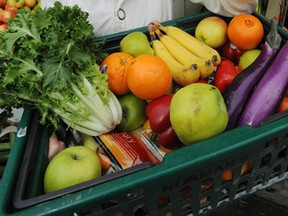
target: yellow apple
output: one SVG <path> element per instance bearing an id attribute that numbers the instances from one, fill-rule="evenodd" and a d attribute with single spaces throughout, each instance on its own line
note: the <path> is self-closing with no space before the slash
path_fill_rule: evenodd
<path id="1" fill-rule="evenodd" d="M 15 7 L 19 9 L 20 8 L 24 6 L 24 1 L 26 0 L 7 0 L 7 4 L 13 6 L 11 7 Z"/>
<path id="2" fill-rule="evenodd" d="M 224 45 L 228 39 L 227 32 L 228 26 L 226 22 L 221 18 L 216 16 L 211 16 L 203 19 L 197 24 L 195 31 L 195 37 L 213 48 L 218 48 Z"/>
<path id="3" fill-rule="evenodd" d="M 251 65 L 256 59 L 259 55 L 260 55 L 261 51 L 260 49 L 250 49 L 252 50 L 247 50 L 240 56 L 239 63 L 238 63 L 241 68 L 244 69 Z"/>
<path id="4" fill-rule="evenodd" d="M 36 3 L 37 5 L 37 0 L 24 0 L 24 5 L 30 8 L 31 10 L 34 6 L 35 8 Z"/>

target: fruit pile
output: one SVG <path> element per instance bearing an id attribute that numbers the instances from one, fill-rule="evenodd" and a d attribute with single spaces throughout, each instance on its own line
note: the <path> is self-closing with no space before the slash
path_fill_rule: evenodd
<path id="1" fill-rule="evenodd" d="M 108 155 L 98 154 L 109 146 L 114 145 L 110 150 L 116 157 L 129 152 L 124 153 L 119 150 L 114 151 L 115 146 L 123 146 L 123 137 L 130 137 L 130 142 L 135 141 L 132 137 L 140 136 L 140 141 L 144 137 L 153 143 L 155 150 L 149 145 L 148 149 L 155 155 L 162 152 L 162 158 L 157 157 L 159 163 L 166 153 L 217 135 L 223 132 L 237 127 L 236 121 L 240 116 L 241 112 L 235 114 L 234 108 L 243 108 L 246 102 L 247 96 L 257 82 L 256 72 L 264 74 L 280 47 L 281 41 L 273 23 L 270 32 L 264 38 L 264 29 L 261 22 L 255 16 L 248 14 L 236 16 L 227 24 L 221 17 L 208 17 L 200 21 L 196 27 L 194 36 L 175 26 L 165 26 L 156 21 L 152 22 L 147 26 L 148 34 L 137 31 L 133 31 L 122 38 L 119 44 L 120 50 L 109 54 L 100 64 L 100 69 L 108 75 L 108 85 L 119 101 L 122 109 L 122 120 L 113 131 L 96 137 L 97 142 L 90 137 L 92 148 L 101 158 L 102 175 L 113 166 Z M 246 173 L 253 167 L 250 160 L 243 164 L 241 175 Z M 222 177 L 224 181 L 232 180 L 232 170 L 224 170 Z M 50 179 L 57 179 L 57 177 L 47 173 L 47 188 L 50 184 Z M 279 98 L 278 103 L 273 106 L 279 107 Z M 240 93 L 247 94 L 239 97 Z M 88 146 L 87 141 L 82 144 Z M 287 89 L 287 85 L 281 88 Z M 106 158 L 105 163 L 102 158 Z"/>
<path id="2" fill-rule="evenodd" d="M 115 127 L 121 132 L 131 132 L 143 124 L 145 113 L 153 132 L 157 134 L 160 146 L 171 150 L 203 140 L 221 133 L 226 130 L 231 116 L 230 112 L 231 108 L 227 106 L 226 97 L 231 90 L 226 90 L 230 85 L 237 75 L 251 73 L 249 67 L 262 52 L 264 37 L 264 29 L 262 24 L 255 16 L 248 14 L 242 14 L 234 17 L 229 23 L 219 17 L 213 16 L 202 19 L 196 27 L 194 36 L 175 26 L 165 26 L 157 21 L 152 22 L 147 26 L 149 39 L 143 32 L 131 32 L 120 41 L 120 52 L 112 53 L 105 58 L 100 67 L 106 67 L 110 89 L 117 95 L 124 111 L 123 120 L 120 125 L 128 122 L 129 116 L 137 108 L 127 108 L 129 102 L 121 102 L 128 94 L 147 102 L 146 110 L 142 104 L 142 116 L 136 125 L 125 130 L 121 127 Z M 273 45 L 274 49 L 280 46 L 280 42 L 276 41 Z M 271 31 L 270 35 L 274 37 L 276 33 Z M 133 116 L 140 116 L 139 112 Z"/>
<path id="3" fill-rule="evenodd" d="M 41 0 L 1 0 L 0 3 L 0 30 L 6 30 L 8 25 L 9 19 L 14 18 L 19 9 L 23 8 L 25 10 L 33 12 L 36 8 L 41 7 Z"/>

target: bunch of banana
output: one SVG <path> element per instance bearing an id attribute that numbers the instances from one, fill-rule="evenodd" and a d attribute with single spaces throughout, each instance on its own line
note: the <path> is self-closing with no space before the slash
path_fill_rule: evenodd
<path id="1" fill-rule="evenodd" d="M 187 67 L 187 65 L 193 65 L 194 70 L 197 64 L 199 72 L 199 78 L 205 79 L 212 74 L 214 70 L 214 66 L 218 65 L 221 60 L 219 53 L 213 48 L 207 45 L 193 36 L 181 29 L 177 27 L 173 26 L 162 26 L 159 22 L 155 21 L 148 25 L 148 29 L 151 35 L 152 47 L 154 50 L 155 54 L 162 58 L 163 60 L 168 59 L 168 53 L 170 61 L 166 60 L 167 65 L 173 65 L 169 67 L 171 68 L 172 73 L 177 74 L 177 80 L 174 81 L 182 85 L 185 83 L 185 85 L 196 81 L 190 80 L 182 81 L 183 78 L 179 75 L 179 69 L 175 71 L 175 65 L 181 65 Z M 196 74 L 194 77 L 196 78 Z"/>
<path id="2" fill-rule="evenodd" d="M 154 23 L 159 27 L 159 29 L 163 31 L 167 35 L 175 40 L 192 53 L 200 58 L 209 59 L 211 60 L 214 66 L 215 66 L 219 65 L 221 61 L 221 57 L 216 49 L 213 48 L 209 46 L 192 35 L 179 28 L 175 26 L 166 26 L 160 25 L 162 24 L 158 22 Z"/>
<path id="3" fill-rule="evenodd" d="M 150 32 L 152 47 L 154 51 L 154 54 L 162 59 L 168 66 L 171 71 L 172 75 L 174 81 L 180 85 L 183 86 L 196 82 L 197 82 L 200 76 L 199 68 L 196 63 L 186 64 L 187 65 L 182 64 L 174 58 L 168 50 L 160 40 L 156 38 L 156 36 L 154 32 Z"/>

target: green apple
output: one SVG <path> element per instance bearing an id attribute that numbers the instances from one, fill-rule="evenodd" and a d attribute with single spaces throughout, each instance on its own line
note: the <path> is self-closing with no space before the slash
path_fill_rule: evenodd
<path id="1" fill-rule="evenodd" d="M 226 22 L 221 18 L 216 16 L 212 16 L 204 18 L 197 24 L 195 31 L 195 37 L 213 48 L 218 48 L 224 45 L 228 39 L 227 32 L 228 26 Z"/>
<path id="2" fill-rule="evenodd" d="M 252 50 L 247 50 L 240 56 L 239 63 L 238 63 L 241 68 L 244 69 L 246 68 L 254 62 L 259 55 L 260 55 L 261 51 L 260 49 L 250 49 Z"/>
<path id="3" fill-rule="evenodd" d="M 180 140 L 185 144 L 188 145 L 216 135 L 224 131 L 227 125 L 228 121 L 228 115 L 226 106 L 223 98 L 218 88 L 212 85 L 203 83 L 194 83 L 183 87 L 176 92 L 172 99 L 170 107 L 170 119 L 172 126 Z"/>
<path id="4" fill-rule="evenodd" d="M 83 146 L 73 146 L 65 149 L 56 155 L 49 163 L 46 169 L 44 176 L 44 189 L 45 193 L 56 191 L 62 189 L 93 179 L 97 178 L 101 176 L 101 165 L 97 154 L 87 147 Z"/>
<path id="5" fill-rule="evenodd" d="M 147 118 L 146 115 L 146 111 L 147 101 L 139 98 L 133 94 L 129 93 L 122 96 L 119 96 L 118 99 L 122 108 L 122 119 L 120 123 L 116 126 L 116 130 L 122 132 L 128 132 L 134 130 L 143 125 Z"/>
<path id="6" fill-rule="evenodd" d="M 154 51 L 150 45 L 149 41 L 146 35 L 142 32 L 135 31 L 126 35 L 120 42 L 120 51 L 131 54 L 132 56 L 136 57 L 142 54 L 150 54 L 154 55 Z"/>
<path id="7" fill-rule="evenodd" d="M 98 147 L 99 147 L 98 143 L 96 141 L 92 136 L 88 135 L 82 133 L 81 136 L 83 142 L 83 146 L 85 146 L 89 148 L 93 151 L 96 152 Z"/>

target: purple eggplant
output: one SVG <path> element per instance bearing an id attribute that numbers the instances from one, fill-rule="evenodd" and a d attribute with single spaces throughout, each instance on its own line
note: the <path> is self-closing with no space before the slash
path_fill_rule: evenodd
<path id="1" fill-rule="evenodd" d="M 256 87 L 243 110 L 238 122 L 238 126 L 246 125 L 250 125 L 253 127 L 259 127 L 261 122 L 268 117 L 276 113 L 281 102 L 285 95 L 287 91 L 288 85 L 288 42 L 286 42 L 280 50 L 276 57 L 272 63 L 269 67 L 264 75 L 258 83 Z"/>
<path id="2" fill-rule="evenodd" d="M 265 39 L 264 45 L 260 54 L 254 62 L 249 66 L 243 70 L 239 73 L 228 87 L 223 94 L 223 96 L 227 109 L 229 120 L 227 125 L 226 130 L 230 130 L 235 128 L 239 117 L 251 93 L 256 85 L 268 68 L 274 59 L 281 45 L 281 37 L 277 30 L 277 26 L 275 21 L 271 21 L 271 30 L 267 35 Z"/>

